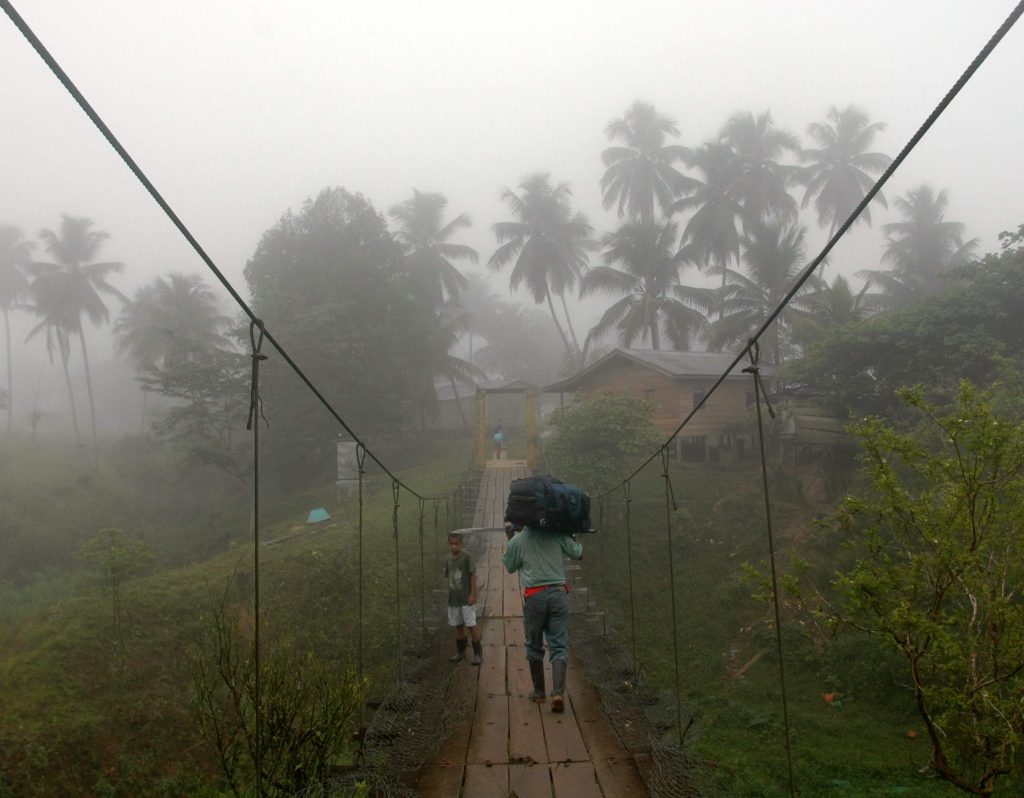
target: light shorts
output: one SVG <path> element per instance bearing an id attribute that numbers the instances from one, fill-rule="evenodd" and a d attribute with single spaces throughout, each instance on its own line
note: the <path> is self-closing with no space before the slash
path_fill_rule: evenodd
<path id="1" fill-rule="evenodd" d="M 472 627 L 476 626 L 476 605 L 464 605 L 462 606 L 448 606 L 448 621 L 449 625 L 454 627 L 463 626 Z"/>

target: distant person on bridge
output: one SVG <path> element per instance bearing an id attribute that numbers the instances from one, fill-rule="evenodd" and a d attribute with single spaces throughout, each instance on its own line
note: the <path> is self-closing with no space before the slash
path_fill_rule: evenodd
<path id="1" fill-rule="evenodd" d="M 482 661 L 481 633 L 476 618 L 477 583 L 475 566 L 469 552 L 463 550 L 463 540 L 461 534 L 453 532 L 448 535 L 447 543 L 450 555 L 445 561 L 444 572 L 448 586 L 448 624 L 456 629 L 456 654 L 450 658 L 450 662 L 458 663 L 464 660 L 467 646 L 466 628 L 469 628 L 472 639 L 473 652 L 472 665 L 479 666 Z"/>
<path id="2" fill-rule="evenodd" d="M 546 637 L 552 670 L 552 712 L 564 712 L 564 694 L 568 656 L 567 641 L 570 608 L 564 558 L 582 560 L 583 546 L 573 536 L 524 526 L 518 534 L 511 523 L 506 522 L 505 529 L 509 543 L 501 560 L 509 573 L 519 572 L 524 592 L 524 621 L 527 658 L 534 687 L 530 699 L 542 704 L 545 700 L 544 643 Z"/>
<path id="3" fill-rule="evenodd" d="M 495 459 L 502 459 L 503 447 L 505 436 L 501 419 L 499 420 L 496 426 L 495 432 L 493 436 L 494 445 Z"/>

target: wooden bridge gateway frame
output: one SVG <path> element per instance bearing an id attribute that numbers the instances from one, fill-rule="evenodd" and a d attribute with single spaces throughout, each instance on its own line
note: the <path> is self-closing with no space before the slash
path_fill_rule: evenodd
<path id="1" fill-rule="evenodd" d="M 525 423 L 527 442 L 526 468 L 533 472 L 538 462 L 537 429 L 537 404 L 538 392 L 537 388 L 517 387 L 506 387 L 504 388 L 478 388 L 476 394 L 475 460 L 478 464 L 483 465 L 488 461 L 487 453 L 489 444 L 487 417 L 487 395 L 492 394 L 523 394 L 525 398 Z"/>

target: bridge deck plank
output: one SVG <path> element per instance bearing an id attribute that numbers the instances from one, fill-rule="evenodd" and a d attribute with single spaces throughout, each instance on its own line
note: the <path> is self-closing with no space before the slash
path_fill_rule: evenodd
<path id="1" fill-rule="evenodd" d="M 567 683 L 566 712 L 558 716 L 550 712 L 550 701 L 540 706 L 527 698 L 532 688 L 523 642 L 522 605 L 518 576 L 506 574 L 500 562 L 505 538 L 499 531 L 485 534 L 478 566 L 478 602 L 484 653 L 484 664 L 477 669 L 464 663 L 457 666 L 465 676 L 472 715 L 459 724 L 432 763 L 421 772 L 417 786 L 423 798 L 458 798 L 462 796 L 516 795 L 520 798 L 639 798 L 646 795 L 634 758 L 621 746 L 604 717 L 594 689 L 585 681 L 577 659 L 571 658 Z M 499 460 L 487 465 L 473 523 L 480 528 L 501 526 L 509 482 L 526 475 L 525 464 Z M 550 666 L 546 664 L 546 683 L 550 691 Z"/>

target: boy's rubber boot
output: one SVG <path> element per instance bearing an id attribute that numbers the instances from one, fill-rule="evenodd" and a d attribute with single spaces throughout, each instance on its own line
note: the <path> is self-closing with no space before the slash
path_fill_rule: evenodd
<path id="1" fill-rule="evenodd" d="M 463 661 L 465 658 L 465 653 L 467 646 L 467 638 L 456 638 L 457 649 L 457 653 L 448 660 L 452 663 L 457 663 Z"/>
<path id="2" fill-rule="evenodd" d="M 481 641 L 474 640 L 472 642 L 472 646 L 474 654 L 471 663 L 474 666 L 479 666 L 482 662 L 482 645 Z"/>
<path id="3" fill-rule="evenodd" d="M 543 704 L 546 700 L 544 666 L 543 660 L 529 660 L 529 665 L 534 688 L 533 693 L 529 696 L 532 701 Z"/>
<path id="4" fill-rule="evenodd" d="M 559 713 L 564 712 L 565 707 L 563 695 L 565 687 L 566 672 L 567 664 L 566 660 L 556 660 L 551 663 L 552 667 L 552 712 Z"/>

